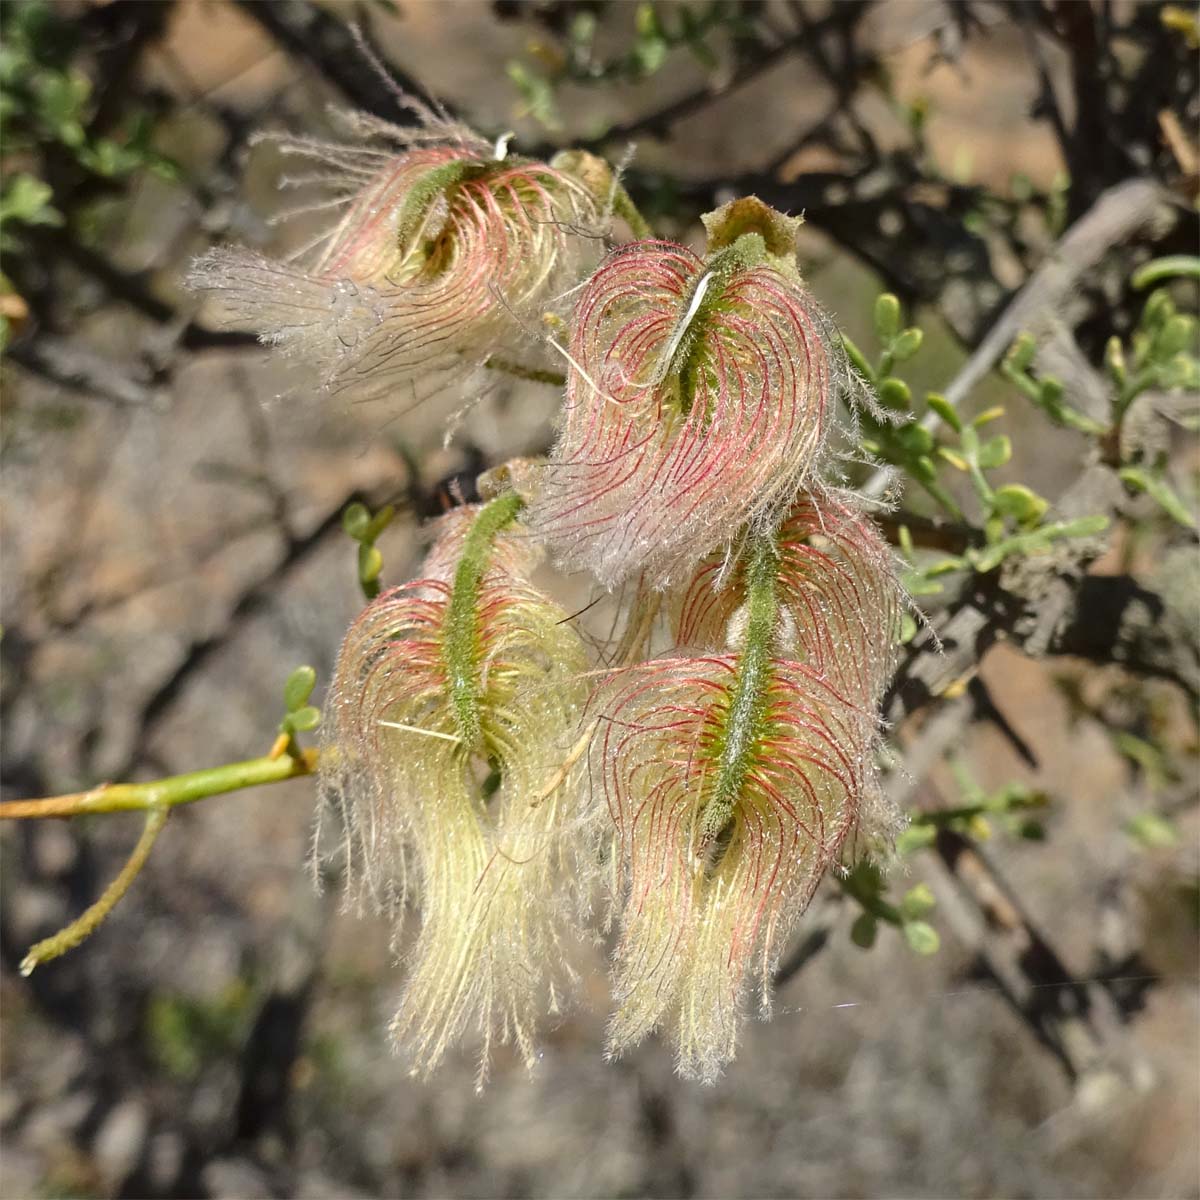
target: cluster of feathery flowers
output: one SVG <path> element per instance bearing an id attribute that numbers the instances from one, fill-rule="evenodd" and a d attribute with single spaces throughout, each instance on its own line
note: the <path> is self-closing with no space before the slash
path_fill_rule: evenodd
<path id="1" fill-rule="evenodd" d="M 850 378 L 830 321 L 802 283 L 794 249 L 798 223 L 748 197 L 707 215 L 705 253 L 654 238 L 619 244 L 594 266 L 597 228 L 612 236 L 616 174 L 590 156 L 567 154 L 548 165 L 515 158 L 434 113 L 415 132 L 357 118 L 374 143 L 346 149 L 289 138 L 284 150 L 321 161 L 334 223 L 290 264 L 227 249 L 202 259 L 194 278 L 255 317 L 266 337 L 314 363 L 332 394 L 394 394 L 436 378 L 438 386 L 520 343 L 527 315 L 569 296 L 566 385 L 556 444 L 548 460 L 494 473 L 481 488 L 488 498 L 442 517 L 418 579 L 377 596 L 346 634 L 327 704 L 321 773 L 324 807 L 335 814 L 350 897 L 394 914 L 407 977 L 391 1033 L 417 1074 L 429 1074 L 461 1038 L 481 1040 L 481 1080 L 495 1043 L 512 1043 L 532 1065 L 538 1028 L 570 998 L 595 924 L 614 931 L 611 1056 L 662 1028 L 674 1040 L 680 1074 L 712 1082 L 732 1058 L 754 990 L 765 1013 L 780 952 L 823 876 L 861 843 L 886 842 L 895 823 L 877 784 L 878 705 L 893 670 L 905 599 L 887 545 L 854 496 L 832 486 L 838 406 Z M 625 627 L 594 670 L 577 622 L 535 580 L 544 547 L 558 566 L 585 571 L 625 597 Z M 400 935 L 408 908 L 420 914 L 417 936 L 406 948 Z"/>

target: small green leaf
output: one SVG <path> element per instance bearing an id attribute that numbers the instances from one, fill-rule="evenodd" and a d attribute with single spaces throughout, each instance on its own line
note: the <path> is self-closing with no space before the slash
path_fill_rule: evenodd
<path id="1" fill-rule="evenodd" d="M 43 181 L 27 173 L 19 173 L 10 178 L 0 199 L 0 220 L 12 219 L 30 225 L 62 225 L 63 217 L 49 202 L 53 194 L 50 186 Z"/>
<path id="2" fill-rule="evenodd" d="M 303 707 L 307 702 L 315 686 L 316 680 L 316 673 L 313 667 L 306 665 L 301 665 L 293 670 L 286 681 L 284 689 L 284 700 L 287 711 L 293 713 Z"/>
<path id="3" fill-rule="evenodd" d="M 361 543 L 359 554 L 359 578 L 362 583 L 371 583 L 377 580 L 382 570 L 383 562 L 382 554 L 376 546 L 366 543 Z"/>
<path id="4" fill-rule="evenodd" d="M 360 541 L 365 537 L 371 521 L 370 513 L 366 506 L 358 502 L 354 502 L 347 506 L 342 515 L 342 528 L 350 537 Z"/>
<path id="5" fill-rule="evenodd" d="M 853 943 L 863 949 L 870 949 L 875 943 L 878 927 L 875 917 L 867 912 L 861 912 L 853 923 L 850 934 Z"/>
<path id="6" fill-rule="evenodd" d="M 912 420 L 895 431 L 895 440 L 906 453 L 917 456 L 928 455 L 934 448 L 935 443 L 932 433 L 922 425 Z"/>
<path id="7" fill-rule="evenodd" d="M 900 411 L 906 411 L 911 405 L 911 391 L 906 382 L 894 377 L 887 377 L 878 384 L 878 394 L 880 402 L 888 408 Z"/>
<path id="8" fill-rule="evenodd" d="M 884 888 L 882 872 L 877 864 L 869 859 L 862 859 L 854 867 L 843 881 L 843 889 L 861 902 L 868 902 L 878 899 Z"/>
<path id="9" fill-rule="evenodd" d="M 1095 536 L 1105 531 L 1109 525 L 1109 519 L 1106 515 L 1096 514 L 1065 522 L 1061 522 L 1046 528 L 1045 532 L 1054 540 L 1066 537 L 1078 537 Z"/>
<path id="10" fill-rule="evenodd" d="M 640 3 L 635 12 L 635 29 L 639 38 L 651 38 L 662 35 L 662 31 L 657 13 L 654 5 L 650 3 Z"/>
<path id="11" fill-rule="evenodd" d="M 905 590 L 913 597 L 929 596 L 942 594 L 945 590 L 943 586 L 919 574 L 911 573 L 904 577 Z M 916 621 L 910 614 L 905 614 L 902 620 L 902 635 L 900 639 L 900 644 L 906 645 L 910 643 L 918 628 Z"/>
<path id="12" fill-rule="evenodd" d="M 998 435 L 983 443 L 978 449 L 978 465 L 985 470 L 993 469 L 1003 466 L 1012 458 L 1012 443 L 1007 435 Z"/>
<path id="13" fill-rule="evenodd" d="M 971 424 L 977 429 L 990 422 L 1005 416 L 1005 407 L 998 405 L 984 410 L 972 419 Z"/>
<path id="14" fill-rule="evenodd" d="M 1122 342 L 1118 336 L 1114 335 L 1107 340 L 1105 351 L 1105 364 L 1112 379 L 1119 387 L 1125 384 L 1127 377 L 1127 369 Z"/>
<path id="15" fill-rule="evenodd" d="M 966 828 L 968 835 L 979 841 L 988 841 L 992 836 L 993 832 L 991 823 L 986 816 L 981 813 L 976 813 L 968 820 Z"/>
<path id="16" fill-rule="evenodd" d="M 898 854 L 909 854 L 930 847 L 936 839 L 937 833 L 936 828 L 929 824 L 912 824 L 900 833 L 896 839 L 896 849 Z"/>
<path id="17" fill-rule="evenodd" d="M 931 579 L 936 578 L 965 569 L 970 564 L 961 556 L 946 556 L 924 570 L 926 577 Z"/>
<path id="18" fill-rule="evenodd" d="M 1140 324 L 1143 329 L 1155 329 L 1161 324 L 1166 322 L 1175 312 L 1175 305 L 1169 293 L 1164 289 L 1159 289 L 1149 296 L 1143 310 L 1140 320 Z"/>
<path id="19" fill-rule="evenodd" d="M 959 470 L 965 472 L 970 469 L 969 464 L 963 456 L 947 447 L 939 445 L 937 453 L 946 461 Z"/>
<path id="20" fill-rule="evenodd" d="M 1151 788 L 1156 790 L 1164 785 L 1172 776 L 1164 751 L 1152 742 L 1137 736 L 1126 730 L 1117 730 L 1112 734 L 1114 746 L 1126 757 L 1143 771 Z"/>
<path id="21" fill-rule="evenodd" d="M 1135 289 L 1140 290 L 1164 279 L 1174 277 L 1189 277 L 1195 279 L 1200 278 L 1200 257 L 1192 255 L 1174 255 L 1159 258 L 1146 263 L 1131 276 L 1131 284 Z"/>
<path id="22" fill-rule="evenodd" d="M 913 474 L 917 479 L 928 486 L 934 484 L 937 478 L 937 469 L 933 460 L 927 455 L 920 455 L 912 465 Z"/>
<path id="23" fill-rule="evenodd" d="M 596 15 L 592 11 L 584 10 L 576 13 L 571 20 L 570 31 L 570 38 L 576 45 L 585 46 L 593 41 L 597 25 Z"/>
<path id="24" fill-rule="evenodd" d="M 940 939 L 936 930 L 930 925 L 923 921 L 918 920 L 906 922 L 903 927 L 904 936 L 910 948 L 919 955 L 928 956 L 937 953 L 940 947 Z"/>
<path id="25" fill-rule="evenodd" d="M 1195 337 L 1196 323 L 1195 319 L 1186 314 L 1176 314 L 1163 323 L 1154 340 L 1153 351 L 1154 357 L 1161 360 L 1166 359 L 1187 349 L 1192 343 Z"/>
<path id="26" fill-rule="evenodd" d="M 999 513 L 1010 518 L 1023 525 L 1032 525 L 1039 521 L 1049 507 L 1049 502 L 1024 485 L 1010 484 L 999 487 L 994 491 L 992 499 L 993 508 Z"/>
<path id="27" fill-rule="evenodd" d="M 968 555 L 972 565 L 978 573 L 985 574 L 995 569 L 1008 555 L 1016 552 L 1016 548 L 1008 540 L 988 547 L 979 551 L 969 551 Z"/>
<path id="28" fill-rule="evenodd" d="M 1171 518 L 1186 528 L 1196 528 L 1195 518 L 1159 471 L 1135 466 L 1121 468 L 1118 473 L 1121 480 L 1135 490 L 1147 492 Z"/>
<path id="29" fill-rule="evenodd" d="M 551 82 L 541 75 L 531 71 L 520 61 L 510 60 L 506 65 L 506 72 L 510 80 L 521 94 L 525 111 L 546 128 L 557 129 L 561 127 L 562 122 L 556 107 L 554 88 Z"/>
<path id="30" fill-rule="evenodd" d="M 896 337 L 900 329 L 901 307 L 898 299 L 894 294 L 886 293 L 880 295 L 875 302 L 873 315 L 875 332 L 882 345 L 890 345 Z"/>
<path id="31" fill-rule="evenodd" d="M 1137 842 L 1148 849 L 1164 849 L 1171 848 L 1179 844 L 1180 836 L 1174 825 L 1166 818 L 1156 812 L 1142 812 L 1128 821 L 1125 828 L 1127 833 Z"/>
<path id="32" fill-rule="evenodd" d="M 313 730 L 319 725 L 321 718 L 320 710 L 313 706 L 305 706 L 289 714 L 288 721 L 293 732 L 307 732 Z"/>
<path id="33" fill-rule="evenodd" d="M 926 395 L 926 405 L 938 415 L 941 420 L 957 433 L 962 433 L 962 423 L 958 413 L 945 397 L 937 393 L 931 392 Z"/>
<path id="34" fill-rule="evenodd" d="M 875 372 L 866 359 L 862 352 L 850 338 L 843 334 L 842 341 L 847 355 L 855 369 L 862 377 L 874 383 L 875 377 Z"/>
<path id="35" fill-rule="evenodd" d="M 927 884 L 922 883 L 916 885 L 905 894 L 901 901 L 900 908 L 905 920 L 909 922 L 916 921 L 928 915 L 936 905 L 935 897 Z"/>
<path id="36" fill-rule="evenodd" d="M 642 73 L 646 75 L 653 75 L 661 68 L 666 59 L 668 51 L 668 43 L 660 37 L 641 38 L 634 46 L 634 54 Z"/>
<path id="37" fill-rule="evenodd" d="M 389 504 L 384 506 L 370 521 L 364 534 L 364 540 L 373 542 L 391 522 L 395 515 L 395 507 Z"/>
<path id="38" fill-rule="evenodd" d="M 1200 389 L 1200 362 L 1186 353 L 1179 353 L 1160 368 L 1160 385 L 1165 391 L 1180 390 L 1195 391 Z M 1181 424 L 1187 425 L 1187 414 L 1181 414 L 1179 418 Z"/>
<path id="39" fill-rule="evenodd" d="M 906 361 L 915 355 L 921 347 L 923 340 L 923 331 L 916 327 L 911 327 L 904 330 L 897 338 L 892 348 L 892 355 L 898 363 Z"/>
<path id="40" fill-rule="evenodd" d="M 1006 365 L 1016 372 L 1024 372 L 1031 364 L 1036 354 L 1037 344 L 1033 336 L 1028 333 L 1022 333 L 1014 342 L 1005 358 Z"/>

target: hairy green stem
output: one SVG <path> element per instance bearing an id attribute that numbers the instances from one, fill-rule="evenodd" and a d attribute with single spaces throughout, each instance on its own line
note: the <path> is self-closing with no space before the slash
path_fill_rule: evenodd
<path id="1" fill-rule="evenodd" d="M 613 194 L 613 212 L 625 221 L 637 240 L 647 240 L 654 237 L 654 233 L 650 225 L 639 211 L 626 189 L 618 183 Z"/>
<path id="2" fill-rule="evenodd" d="M 768 692 L 772 677 L 772 651 L 778 614 L 777 581 L 779 558 L 773 536 L 757 535 L 751 541 L 746 571 L 747 621 L 729 706 L 717 746 L 717 781 L 700 818 L 700 848 L 707 848 L 719 836 L 732 818 L 760 749 L 764 729 Z"/>
<path id="3" fill-rule="evenodd" d="M 679 409 L 685 417 L 690 413 L 711 347 L 706 344 L 705 334 L 724 298 L 725 287 L 736 272 L 749 269 L 763 261 L 766 253 L 761 235 L 747 232 L 733 243 L 715 252 L 708 259 L 704 273 L 697 278 L 690 290 L 686 304 L 663 354 L 660 379 L 677 379 Z"/>
<path id="4" fill-rule="evenodd" d="M 516 493 L 508 492 L 487 503 L 476 517 L 467 536 L 455 574 L 444 623 L 441 656 L 448 679 L 451 702 L 459 735 L 466 750 L 478 750 L 482 739 L 480 657 L 481 652 L 478 607 L 482 579 L 486 571 L 495 537 L 515 519 L 524 503 Z"/>
<path id="5" fill-rule="evenodd" d="M 415 181 L 405 199 L 397 221 L 397 246 L 406 256 L 414 247 L 417 236 L 422 232 L 436 201 L 463 183 L 481 177 L 494 168 L 494 164 L 484 164 L 461 160 L 455 160 L 431 168 Z"/>

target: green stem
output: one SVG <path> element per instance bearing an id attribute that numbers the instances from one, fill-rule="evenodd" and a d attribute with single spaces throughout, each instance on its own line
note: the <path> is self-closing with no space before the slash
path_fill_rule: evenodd
<path id="1" fill-rule="evenodd" d="M 142 783 L 102 785 L 89 791 L 46 798 L 0 803 L 0 818 L 47 818 L 140 811 L 146 814 L 142 834 L 120 873 L 93 904 L 63 929 L 34 945 L 21 962 L 21 973 L 28 976 L 38 965 L 51 960 L 78 946 L 97 929 L 128 890 L 144 865 L 173 807 L 216 795 L 311 774 L 317 768 L 317 751 L 300 751 L 292 735 L 281 735 L 276 752 L 259 758 Z"/>
<path id="2" fill-rule="evenodd" d="M 758 535 L 751 540 L 749 561 L 746 569 L 747 619 L 744 639 L 735 675 L 730 703 L 717 748 L 718 775 L 713 792 L 700 817 L 700 848 L 706 848 L 719 836 L 729 822 L 743 793 L 747 778 L 755 763 L 761 744 L 768 692 L 772 677 L 772 647 L 778 614 L 777 577 L 779 566 L 778 553 L 773 536 Z"/>
<path id="3" fill-rule="evenodd" d="M 102 894 L 81 916 L 53 935 L 35 944 L 22 960 L 20 971 L 23 976 L 29 976 L 38 965 L 58 957 L 81 944 L 102 923 L 129 888 L 143 867 L 167 819 L 170 810 L 163 808 L 151 811 L 147 814 L 142 833 L 129 858 L 118 875 Z"/>
<path id="4" fill-rule="evenodd" d="M 951 495 L 936 481 L 919 480 L 920 485 L 925 489 L 928 494 L 946 510 L 951 517 L 957 521 L 964 521 L 964 515 L 961 509 Z"/>
<path id="5" fill-rule="evenodd" d="M 466 750 L 476 750 L 482 737 L 480 709 L 481 695 L 478 605 L 482 579 L 486 571 L 495 537 L 514 520 L 523 506 L 523 501 L 516 493 L 508 492 L 487 503 L 476 517 L 467 535 L 455 574 L 444 623 L 441 657 L 448 679 L 451 702 L 459 735 Z"/>
<path id="6" fill-rule="evenodd" d="M 89 791 L 41 799 L 0 802 L 0 819 L 62 817 L 98 813 L 164 810 L 212 796 L 307 775 L 316 770 L 317 752 L 310 750 L 299 754 L 285 753 L 274 757 L 268 756 L 141 783 L 102 785 Z"/>
<path id="7" fill-rule="evenodd" d="M 899 927 L 903 925 L 904 919 L 900 910 L 882 898 L 877 892 L 869 891 L 859 886 L 853 875 L 839 881 L 842 891 L 860 904 L 863 909 L 878 920 Z"/>
<path id="8" fill-rule="evenodd" d="M 483 364 L 485 368 L 508 374 L 518 378 L 559 387 L 565 386 L 567 376 L 557 371 L 532 367 L 493 355 L 486 359 Z"/>
<path id="9" fill-rule="evenodd" d="M 1158 365 L 1152 365 L 1137 372 L 1125 385 L 1121 390 L 1113 406 L 1115 422 L 1120 423 L 1135 398 L 1157 382 L 1158 376 Z"/>
<path id="10" fill-rule="evenodd" d="M 641 240 L 653 239 L 654 235 L 652 228 L 640 212 L 624 187 L 618 183 L 614 191 L 613 198 L 613 210 L 615 214 L 623 219 L 630 228 L 636 239 Z"/>

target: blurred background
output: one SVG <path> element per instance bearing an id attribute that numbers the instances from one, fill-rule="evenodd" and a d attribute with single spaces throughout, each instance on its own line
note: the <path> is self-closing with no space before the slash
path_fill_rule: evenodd
<path id="1" fill-rule="evenodd" d="M 180 283 L 191 258 L 217 242 L 284 250 L 301 234 L 268 221 L 281 210 L 279 153 L 251 136 L 271 128 L 331 137 L 330 104 L 405 119 L 348 34 L 353 19 L 405 89 L 439 99 L 490 137 L 511 129 L 525 154 L 581 143 L 618 161 L 634 143 L 628 187 L 661 233 L 700 245 L 697 215 L 740 193 L 806 214 L 800 260 L 812 289 L 859 345 L 870 345 L 875 295 L 896 292 L 926 337 L 906 376 L 915 394 L 947 388 L 991 336 L 1002 352 L 1024 325 L 1001 324 L 1007 305 L 1058 263 L 1068 277 L 1054 304 L 1072 334 L 1074 379 L 1094 379 L 1110 335 L 1131 336 L 1145 299 L 1128 278 L 1146 260 L 1197 249 L 1197 26 L 1193 9 L 1109 0 L 554 2 L 531 0 L 8 2 L 1 6 L 3 307 L 3 787 L 6 800 L 182 771 L 263 753 L 273 740 L 287 672 L 306 661 L 327 681 L 343 631 L 362 605 L 341 513 L 352 500 L 401 510 L 380 541 L 387 581 L 406 579 L 420 559 L 419 524 L 445 506 L 448 480 L 547 446 L 557 394 L 532 384 L 493 387 L 443 441 L 461 396 L 397 418 L 382 404 L 339 409 L 290 380 L 249 330 L 225 330 Z M 785 965 L 773 1021 L 749 1023 L 737 1061 L 713 1089 L 681 1083 L 656 1039 L 616 1064 L 601 1060 L 607 988 L 601 947 L 584 998 L 549 1034 L 534 1077 L 502 1054 L 480 1096 L 470 1049 L 451 1057 L 430 1086 L 409 1080 L 385 1042 L 399 981 L 384 923 L 341 913 L 336 886 L 318 895 L 305 868 L 315 798 L 308 780 L 212 800 L 177 812 L 133 891 L 87 945 L 23 980 L 15 970 L 28 947 L 78 914 L 115 874 L 137 835 L 126 817 L 7 824 L 1 829 L 0 1196 L 854 1196 L 1179 1197 L 1200 1195 L 1200 993 L 1197 978 L 1197 733 L 1200 568 L 1195 551 L 1195 421 L 1170 409 L 1155 454 L 1182 515 L 1130 490 L 1111 502 L 1117 524 L 1104 552 L 1072 567 L 1072 597 L 1130 587 L 1147 607 L 1139 642 L 1107 609 L 1079 607 L 1077 639 L 1022 637 L 999 621 L 973 629 L 968 670 L 933 703 L 906 702 L 889 713 L 910 761 L 892 775 L 910 811 L 965 811 L 901 860 L 894 892 L 928 886 L 941 948 L 921 955 L 886 926 L 868 951 L 850 937 L 859 910 L 832 884 L 816 899 Z M 963 403 L 969 413 L 1003 403 L 1015 454 L 1000 476 L 1057 498 L 1104 453 L 1077 432 L 1055 427 L 1006 380 L 982 369 Z M 1129 182 L 1153 183 L 1151 207 L 1131 218 Z M 1181 311 L 1197 310 L 1187 281 L 1171 291 Z M 906 493 L 914 523 L 931 507 Z"/>

